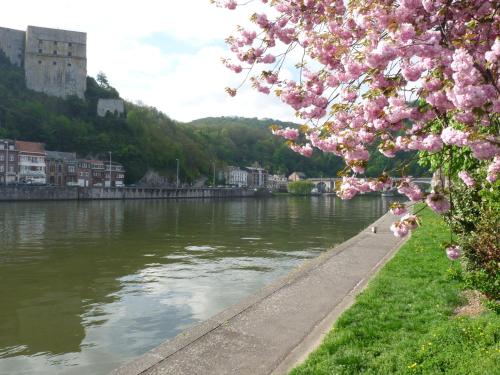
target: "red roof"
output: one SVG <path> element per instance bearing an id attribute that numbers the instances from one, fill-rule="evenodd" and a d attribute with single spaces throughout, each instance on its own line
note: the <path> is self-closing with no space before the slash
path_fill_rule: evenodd
<path id="1" fill-rule="evenodd" d="M 43 143 L 32 142 L 22 141 L 16 141 L 16 149 L 21 152 L 44 154 L 45 154 L 45 150 L 44 145 Z"/>

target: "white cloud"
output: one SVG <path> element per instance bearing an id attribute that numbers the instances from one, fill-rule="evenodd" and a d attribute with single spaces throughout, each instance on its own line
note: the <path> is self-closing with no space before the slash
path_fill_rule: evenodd
<path id="1" fill-rule="evenodd" d="M 212 6 L 208 0 L 145 0 L 141 2 L 130 0 L 117 0 L 76 2 L 72 0 L 20 0 L 3 4 L 0 16 L 0 26 L 23 29 L 30 25 L 85 31 L 88 35 L 88 74 L 94 76 L 101 70 L 107 74 L 110 81 L 126 99 L 137 100 L 157 107 L 174 119 L 185 121 L 207 116 L 229 116 L 270 117 L 286 120 L 294 119 L 294 111 L 272 96 L 265 96 L 246 86 L 235 98 L 231 98 L 224 92 L 224 88 L 237 86 L 243 80 L 243 75 L 236 75 L 222 66 L 219 58 L 229 55 L 223 41 L 235 28 L 236 24 L 245 25 L 253 11 L 252 7 L 259 7 L 258 2 L 239 11 L 229 11 Z"/>

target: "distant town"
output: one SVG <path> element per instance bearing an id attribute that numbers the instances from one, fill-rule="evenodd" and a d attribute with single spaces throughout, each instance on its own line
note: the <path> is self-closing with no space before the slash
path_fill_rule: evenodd
<path id="1" fill-rule="evenodd" d="M 125 169 L 121 164 L 112 161 L 110 153 L 110 160 L 106 161 L 89 159 L 78 159 L 76 153 L 46 150 L 43 143 L 32 142 L 4 139 L 0 139 L 0 183 L 5 185 L 18 184 L 41 185 L 51 185 L 61 187 L 69 186 L 92 187 L 124 187 Z"/>
<path id="2" fill-rule="evenodd" d="M 60 187 L 72 186 L 85 187 L 124 187 L 126 171 L 122 164 L 113 161 L 111 151 L 108 160 L 102 160 L 82 158 L 78 158 L 76 153 L 46 150 L 44 143 L 5 139 L 0 139 L 0 184 L 5 185 L 21 184 L 32 185 L 48 185 Z M 219 180 L 223 179 L 225 186 L 243 188 L 264 188 L 274 191 L 287 191 L 288 183 L 305 179 L 305 174 L 296 171 L 289 176 L 268 173 L 266 169 L 256 166 L 240 167 L 230 165 L 219 172 Z M 138 182 L 142 186 L 157 186 L 172 187 L 165 179 L 161 184 L 145 181 Z"/>

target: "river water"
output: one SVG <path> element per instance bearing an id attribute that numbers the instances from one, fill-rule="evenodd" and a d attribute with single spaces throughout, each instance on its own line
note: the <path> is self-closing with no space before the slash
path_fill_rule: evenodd
<path id="1" fill-rule="evenodd" d="M 214 315 L 288 272 L 302 262 L 351 237 L 386 212 L 388 203 L 384 198 L 364 196 L 345 202 L 333 197 L 215 200 L 157 201 L 98 201 L 92 202 L 0 203 L 0 374 L 94 374 L 104 374 L 172 337 L 189 327 Z"/>

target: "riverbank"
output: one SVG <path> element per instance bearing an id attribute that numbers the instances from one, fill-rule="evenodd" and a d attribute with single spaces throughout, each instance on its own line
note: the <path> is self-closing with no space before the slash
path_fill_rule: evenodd
<path id="1" fill-rule="evenodd" d="M 132 362 L 114 371 L 113 374 L 129 375 L 134 374 L 222 374 L 254 375 L 286 372 L 296 363 L 323 331 L 327 330 L 338 315 L 353 302 L 354 297 L 374 274 L 394 253 L 404 241 L 393 236 L 389 229 L 393 216 L 386 214 L 372 225 L 379 229 L 373 233 L 371 226 L 349 240 L 303 265 L 282 279 L 266 287 L 261 291 L 198 325 L 185 331 L 172 340 L 164 343 Z"/>
<path id="2" fill-rule="evenodd" d="M 476 316 L 455 316 L 455 309 L 465 301 L 460 296 L 463 285 L 448 276 L 461 265 L 449 261 L 444 254 L 440 243 L 449 240 L 449 232 L 439 217 L 429 211 L 424 211 L 422 226 L 383 269 L 357 299 L 355 304 L 340 317 L 317 350 L 313 352 L 305 362 L 292 371 L 291 375 L 315 375 L 341 373 L 346 374 L 430 374 L 446 372 L 456 374 L 492 374 L 498 372 L 500 319 L 495 313 L 486 311 Z"/>
<path id="3" fill-rule="evenodd" d="M 43 186 L 17 185 L 10 185 L 6 186 L 0 186 L 0 201 L 65 201 L 76 200 L 80 201 L 97 200 L 119 200 L 142 199 L 173 199 L 196 198 L 230 198 L 251 197 L 255 195 L 255 191 L 251 189 L 235 188 L 182 188 L 176 189 L 154 188 L 124 187 L 120 188 L 116 187 L 65 187 Z"/>

